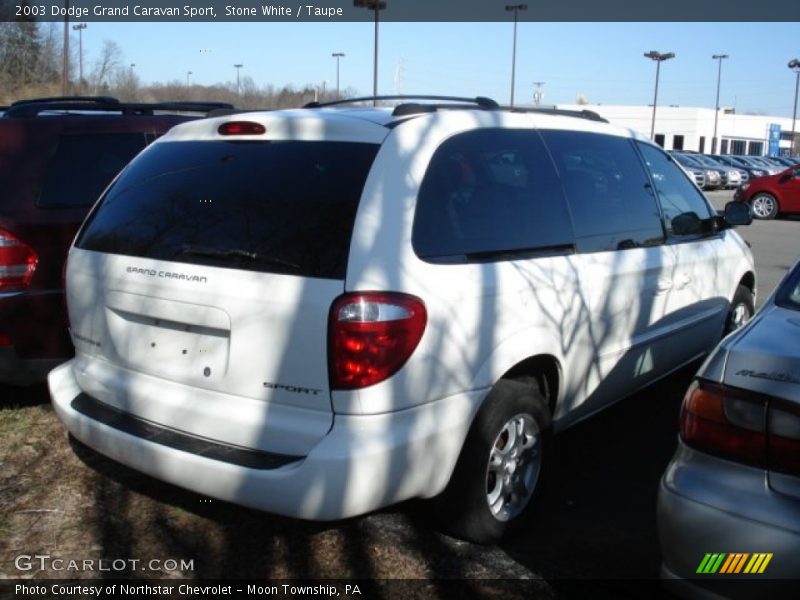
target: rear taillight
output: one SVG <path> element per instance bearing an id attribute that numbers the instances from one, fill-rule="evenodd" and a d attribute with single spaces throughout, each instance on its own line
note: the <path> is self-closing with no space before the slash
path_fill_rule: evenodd
<path id="1" fill-rule="evenodd" d="M 744 398 L 741 394 L 723 386 L 705 382 L 693 381 L 684 398 L 681 412 L 680 427 L 681 437 L 688 445 L 708 453 L 756 466 L 766 467 L 766 408 L 765 403 Z"/>
<path id="2" fill-rule="evenodd" d="M 796 475 L 800 475 L 800 407 L 782 404 L 771 403 L 768 413 L 768 463 L 771 470 L 779 471 Z"/>
<path id="3" fill-rule="evenodd" d="M 789 473 L 800 474 L 800 410 L 776 399 L 736 388 L 706 382 L 694 381 L 684 397 L 681 411 L 680 426 L 681 437 L 686 444 L 707 453 L 750 465 Z"/>
<path id="4" fill-rule="evenodd" d="M 405 294 L 376 292 L 347 293 L 333 302 L 329 319 L 329 365 L 331 388 L 337 390 L 353 390 L 376 384 L 390 377 L 404 365 L 416 348 L 426 327 L 427 313 L 421 299 Z"/>
<path id="5" fill-rule="evenodd" d="M 7 231 L 0 229 L 0 291 L 8 291 L 9 289 L 23 287 L 29 285 L 37 265 L 38 257 L 32 248 Z"/>

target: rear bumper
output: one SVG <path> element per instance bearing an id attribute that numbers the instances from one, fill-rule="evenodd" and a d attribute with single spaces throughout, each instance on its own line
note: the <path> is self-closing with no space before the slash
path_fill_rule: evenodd
<path id="1" fill-rule="evenodd" d="M 73 355 L 73 349 L 67 326 L 62 290 L 47 290 L 16 293 L 0 294 L 0 334 L 11 339 L 11 346 L 0 346 L 0 382 L 21 385 L 44 381 L 48 372 L 53 368 Z"/>
<path id="2" fill-rule="evenodd" d="M 709 594 L 730 595 L 725 591 L 773 582 L 778 592 L 786 587 L 786 579 L 800 579 L 800 500 L 773 491 L 769 488 L 764 470 L 738 464 L 697 452 L 681 443 L 662 480 L 658 496 L 657 518 L 663 565 L 662 574 L 667 580 L 680 579 L 684 581 L 670 585 L 674 589 L 690 590 L 697 587 L 695 594 L 680 594 L 689 597 L 703 597 Z M 763 574 L 744 573 L 744 567 L 739 574 L 696 573 L 706 553 L 744 554 L 769 553 L 773 555 Z"/>
<path id="3" fill-rule="evenodd" d="M 0 383 L 22 386 L 43 382 L 46 378 L 49 371 L 64 361 L 66 357 L 55 359 L 51 358 L 21 359 L 18 355 L 15 346 L 1 346 L 0 351 Z"/>
<path id="4" fill-rule="evenodd" d="M 335 520 L 358 515 L 414 497 L 432 497 L 443 490 L 454 467 L 473 417 L 486 390 L 456 395 L 407 410 L 372 416 L 335 415 L 332 429 L 305 457 L 273 469 L 256 469 L 217 460 L 147 440 L 90 418 L 73 407 L 73 402 L 82 392 L 73 374 L 71 361 L 53 370 L 48 377 L 53 406 L 59 418 L 76 438 L 100 453 L 143 473 L 204 495 L 241 505 L 282 515 L 313 520 Z"/>

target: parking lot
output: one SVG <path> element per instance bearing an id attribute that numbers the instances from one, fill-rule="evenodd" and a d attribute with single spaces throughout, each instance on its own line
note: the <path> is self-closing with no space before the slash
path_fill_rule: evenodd
<path id="1" fill-rule="evenodd" d="M 604 582 L 622 586 L 628 597 L 653 597 L 653 590 L 644 591 L 642 580 L 656 580 L 660 562 L 655 521 L 655 502 L 659 479 L 675 447 L 680 400 L 698 364 L 691 365 L 614 406 L 603 414 L 558 436 L 546 487 L 524 532 L 496 548 L 482 548 L 436 533 L 426 518 L 426 504 L 411 502 L 361 518 L 335 523 L 306 523 L 234 507 L 172 487 L 115 464 L 68 438 L 50 408 L 44 386 L 23 390 L 1 387 L 0 430 L 4 440 L 0 453 L 0 577 L 63 577 L 65 573 L 38 569 L 20 570 L 17 556 L 37 553 L 72 559 L 118 559 L 191 561 L 191 567 L 140 572 L 129 565 L 110 576 L 221 578 L 281 578 L 530 579 L 529 597 L 560 597 L 569 595 L 575 580 L 586 580 L 603 589 Z M 740 230 L 753 249 L 757 267 L 759 305 L 798 256 L 798 219 L 759 222 Z M 718 209 L 731 198 L 730 191 L 707 194 Z M 67 573 L 71 577 L 97 577 L 98 572 Z M 490 593 L 476 582 L 474 591 Z"/>

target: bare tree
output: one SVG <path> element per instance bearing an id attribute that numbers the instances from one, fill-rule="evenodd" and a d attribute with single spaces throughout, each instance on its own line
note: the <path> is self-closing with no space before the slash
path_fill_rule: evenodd
<path id="1" fill-rule="evenodd" d="M 116 42 L 109 40 L 104 40 L 100 55 L 94 66 L 89 77 L 89 81 L 94 90 L 94 94 L 104 93 L 108 93 L 123 63 L 123 54 L 119 46 Z"/>

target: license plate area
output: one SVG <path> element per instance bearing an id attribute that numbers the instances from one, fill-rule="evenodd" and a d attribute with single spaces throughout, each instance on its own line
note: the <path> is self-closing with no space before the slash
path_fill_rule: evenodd
<path id="1" fill-rule="evenodd" d="M 216 380 L 224 376 L 228 368 L 230 330 L 128 312 L 120 309 L 106 308 L 108 329 L 116 357 L 127 367 L 153 374 L 174 377 L 185 377 L 204 380 Z"/>

